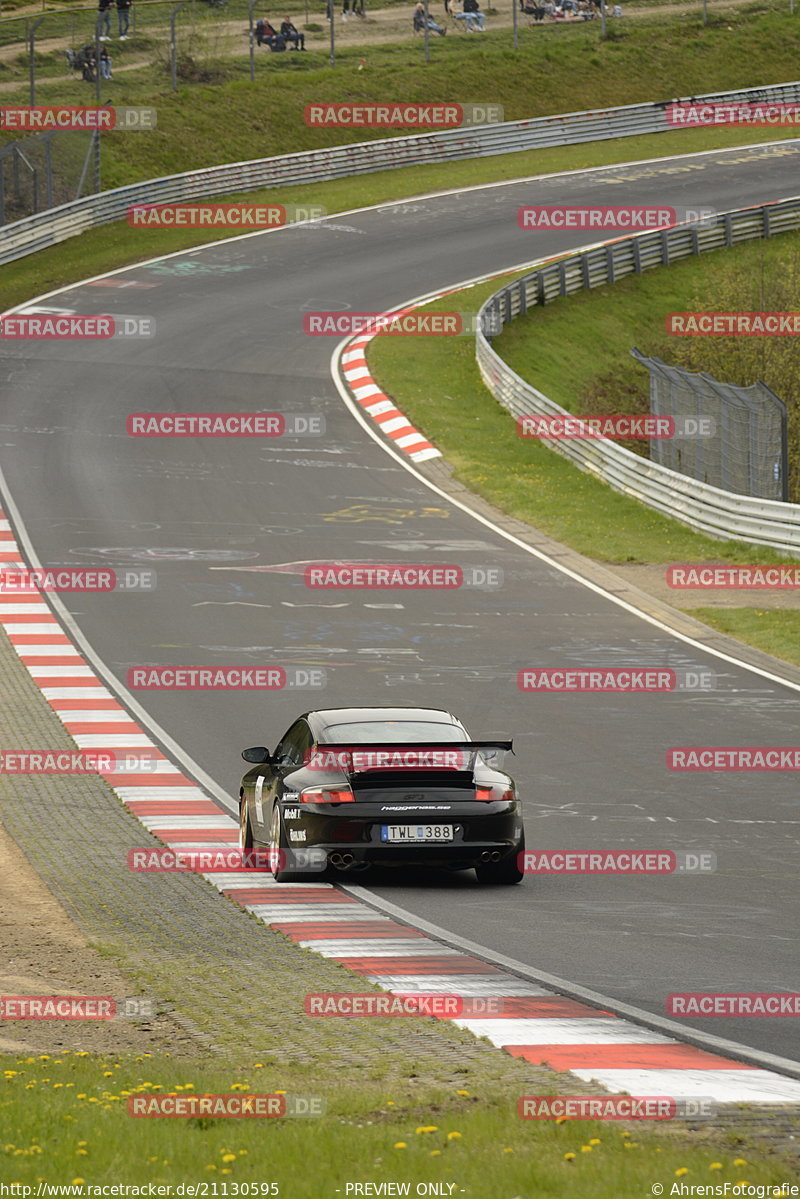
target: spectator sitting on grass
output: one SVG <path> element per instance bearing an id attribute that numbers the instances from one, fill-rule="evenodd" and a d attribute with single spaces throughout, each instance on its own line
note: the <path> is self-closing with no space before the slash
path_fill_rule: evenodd
<path id="1" fill-rule="evenodd" d="M 299 49 L 305 51 L 304 34 L 298 32 L 296 28 L 290 20 L 288 16 L 286 16 L 280 27 L 280 35 L 288 42 L 294 42 L 293 49 L 297 50 Z"/>
<path id="2" fill-rule="evenodd" d="M 419 0 L 415 7 L 413 19 L 413 26 L 415 31 L 424 31 L 426 23 L 425 8 L 423 1 Z M 432 31 L 444 36 L 446 33 L 446 28 L 438 25 L 429 14 L 427 18 L 427 28 Z"/>
<path id="3" fill-rule="evenodd" d="M 274 29 L 268 21 L 264 18 L 262 29 L 262 43 L 267 45 L 271 51 L 285 51 L 286 47 L 286 43 L 284 37 Z"/>

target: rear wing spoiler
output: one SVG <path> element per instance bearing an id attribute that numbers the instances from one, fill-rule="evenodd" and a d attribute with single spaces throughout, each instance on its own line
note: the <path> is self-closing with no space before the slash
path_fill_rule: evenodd
<path id="1" fill-rule="evenodd" d="M 509 739 L 458 742 L 417 742 L 380 744 L 372 743 L 321 743 L 304 754 L 304 764 L 307 769 L 325 771 L 343 771 L 349 775 L 377 771 L 421 771 L 472 772 L 479 755 L 490 766 L 501 764 L 506 753 L 513 753 L 513 742 Z"/>

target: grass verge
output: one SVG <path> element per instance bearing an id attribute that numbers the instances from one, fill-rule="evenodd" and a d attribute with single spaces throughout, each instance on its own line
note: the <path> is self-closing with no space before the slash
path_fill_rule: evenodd
<path id="1" fill-rule="evenodd" d="M 786 1181 L 787 1165 L 742 1153 L 703 1132 L 583 1121 L 524 1121 L 516 1115 L 516 1098 L 500 1092 L 475 1094 L 464 1088 L 414 1091 L 360 1082 L 356 1074 L 319 1089 L 280 1064 L 279 1054 L 241 1067 L 181 1062 L 144 1055 L 120 1058 L 67 1053 L 0 1057 L 0 1111 L 4 1128 L 0 1164 L 5 1180 L 36 1188 L 36 1182 L 73 1185 L 79 1195 L 92 1185 L 196 1182 L 207 1188 L 195 1194 L 278 1194 L 303 1199 L 346 1193 L 347 1183 L 390 1179 L 395 1184 L 444 1183 L 434 1194 L 471 1194 L 486 1199 L 508 1199 L 525 1194 L 580 1199 L 617 1199 L 651 1193 L 653 1182 L 662 1182 L 668 1195 L 676 1177 L 685 1182 L 776 1185 Z M 279 1090 L 323 1099 L 326 1114 L 314 1119 L 131 1118 L 126 1107 L 130 1096 L 166 1094 L 273 1093 Z"/>
<path id="2" fill-rule="evenodd" d="M 681 562 L 793 563 L 797 560 L 761 547 L 708 538 L 617 492 L 537 442 L 519 439 L 513 418 L 494 401 L 480 379 L 471 338 L 417 340 L 413 357 L 397 337 L 381 336 L 369 343 L 367 358 L 380 387 L 444 454 L 462 483 L 501 510 L 532 525 L 590 558 L 615 565 Z M 513 323 L 495 343 L 516 369 L 554 399 L 568 407 L 578 388 L 619 360 L 644 329 L 653 329 L 654 312 L 683 310 L 704 268 L 699 260 L 688 261 L 556 302 L 523 321 Z M 725 610 L 726 633 L 788 660 L 797 661 L 796 627 L 785 612 L 762 612 L 755 620 L 748 609 Z M 474 310 L 497 289 L 498 281 L 477 286 L 429 306 L 435 310 Z M 535 322 L 535 342 L 530 339 L 530 322 Z"/>

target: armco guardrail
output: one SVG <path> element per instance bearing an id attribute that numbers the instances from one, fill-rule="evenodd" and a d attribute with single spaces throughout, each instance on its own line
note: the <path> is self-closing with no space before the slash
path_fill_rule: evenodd
<path id="1" fill-rule="evenodd" d="M 567 256 L 545 265 L 495 292 L 480 309 L 490 328 L 498 328 L 537 305 L 589 288 L 615 282 L 620 277 L 743 241 L 800 228 L 800 196 L 778 203 L 720 214 L 714 227 L 684 225 L 640 234 Z M 800 505 L 747 497 L 709 486 L 650 461 L 607 439 L 546 440 L 546 444 L 614 488 L 712 537 L 755 543 L 800 555 Z M 516 374 L 503 360 L 481 331 L 476 336 L 476 355 L 483 380 L 497 400 L 517 418 L 528 415 L 567 415 L 566 411 Z"/>
<path id="2" fill-rule="evenodd" d="M 675 130 L 668 124 L 665 109 L 672 100 L 589 112 L 579 112 L 489 126 L 372 141 L 215 167 L 138 183 L 95 195 L 19 220 L 0 229 L 0 263 L 9 262 L 100 225 L 123 219 L 128 208 L 136 204 L 159 204 L 198 199 L 271 187 L 294 186 L 406 166 L 460 160 L 546 147 Z M 800 101 L 800 81 L 769 87 L 692 97 L 692 102 L 713 103 L 759 101 L 772 103 Z"/>

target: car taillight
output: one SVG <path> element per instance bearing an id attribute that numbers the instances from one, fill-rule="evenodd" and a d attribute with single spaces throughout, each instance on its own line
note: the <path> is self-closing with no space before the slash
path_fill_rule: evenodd
<path id="1" fill-rule="evenodd" d="M 475 792 L 475 799 L 482 801 L 504 801 L 509 802 L 514 800 L 514 794 L 513 790 L 501 788 L 499 785 L 495 787 L 476 787 Z"/>
<path id="2" fill-rule="evenodd" d="M 303 803 L 338 803 L 355 802 L 355 797 L 351 790 L 337 790 L 325 789 L 323 790 L 309 790 L 305 791 L 300 794 L 300 801 Z"/>

